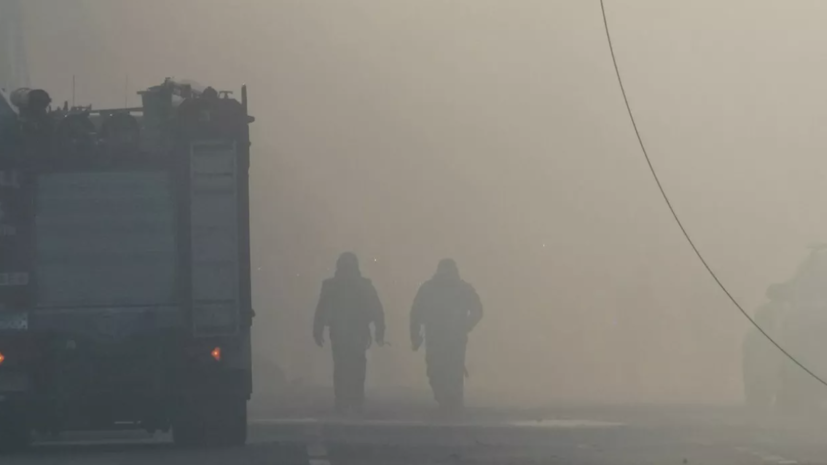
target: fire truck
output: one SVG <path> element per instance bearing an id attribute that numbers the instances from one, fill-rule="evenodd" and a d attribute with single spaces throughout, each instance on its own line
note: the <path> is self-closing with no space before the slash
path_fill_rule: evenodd
<path id="1" fill-rule="evenodd" d="M 175 443 L 187 446 L 245 444 L 247 431 L 247 403 L 252 391 L 250 330 L 254 314 L 251 303 L 248 172 L 250 161 L 249 126 L 255 119 L 248 115 L 246 86 L 241 89 L 240 101 L 225 93 L 187 81 L 167 80 L 140 93 L 141 107 L 98 110 L 54 104 L 46 90 L 24 88 L 0 94 L 0 444 L 5 449 L 25 446 L 34 435 L 53 435 L 72 430 L 142 429 L 151 432 L 171 430 Z"/>

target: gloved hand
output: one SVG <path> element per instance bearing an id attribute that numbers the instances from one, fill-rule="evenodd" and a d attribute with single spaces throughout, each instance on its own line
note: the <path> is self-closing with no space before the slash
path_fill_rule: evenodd
<path id="1" fill-rule="evenodd" d="M 317 334 L 319 335 L 314 335 L 314 339 L 317 346 L 319 347 L 323 347 L 325 342 L 323 334 Z"/>

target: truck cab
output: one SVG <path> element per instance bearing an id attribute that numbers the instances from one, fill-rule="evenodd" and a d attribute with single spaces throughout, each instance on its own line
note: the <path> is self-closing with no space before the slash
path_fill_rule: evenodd
<path id="1" fill-rule="evenodd" d="M 250 149 L 246 88 L 242 88 L 240 101 L 210 88 L 169 79 L 140 93 L 141 107 L 98 110 L 87 107 L 54 106 L 44 90 L 20 89 L 5 95 L 7 130 L 0 138 L 0 441 L 13 448 L 27 443 L 30 433 L 53 434 L 68 430 L 139 428 L 152 432 L 172 430 L 175 442 L 184 445 L 216 444 L 239 445 L 246 441 L 246 404 L 252 390 L 250 351 L 251 306 L 248 177 Z"/>

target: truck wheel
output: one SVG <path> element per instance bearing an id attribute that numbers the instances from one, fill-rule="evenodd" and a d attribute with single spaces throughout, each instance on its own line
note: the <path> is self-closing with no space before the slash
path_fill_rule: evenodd
<path id="1" fill-rule="evenodd" d="M 173 428 L 173 440 L 176 445 L 182 447 L 196 447 L 205 444 L 203 430 L 199 428 L 195 422 L 187 422 L 176 422 Z"/>
<path id="2" fill-rule="evenodd" d="M 17 452 L 23 450 L 30 444 L 31 438 L 31 433 L 28 426 L 24 409 L 20 406 L 0 404 L 0 453 Z"/>
<path id="3" fill-rule="evenodd" d="M 246 399 L 236 399 L 232 404 L 229 409 L 225 425 L 225 430 L 226 445 L 236 447 L 245 445 L 247 439 L 248 429 L 247 404 Z"/>
<path id="4" fill-rule="evenodd" d="M 228 447 L 242 446 L 246 443 L 247 435 L 247 418 L 246 399 L 227 398 L 222 402 L 204 403 L 200 407 L 184 409 L 173 424 L 173 439 L 176 445 L 187 447 L 207 447 L 211 446 Z"/>
<path id="5" fill-rule="evenodd" d="M 204 436 L 204 422 L 202 413 L 193 401 L 182 401 L 179 405 L 179 410 L 176 414 L 172 422 L 173 441 L 177 446 L 186 447 L 196 447 L 206 443 Z"/>
<path id="6" fill-rule="evenodd" d="M 242 446 L 246 443 L 247 437 L 247 412 L 246 399 L 230 398 L 225 400 L 222 405 L 218 406 L 217 412 L 209 426 L 210 443 L 225 447 L 237 447 Z"/>

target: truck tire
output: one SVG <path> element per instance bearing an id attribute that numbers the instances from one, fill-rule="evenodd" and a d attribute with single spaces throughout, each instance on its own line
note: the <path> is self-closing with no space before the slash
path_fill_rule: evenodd
<path id="1" fill-rule="evenodd" d="M 180 418 L 175 421 L 172 429 L 173 433 L 173 440 L 176 445 L 180 447 L 197 447 L 206 443 L 203 431 L 196 419 L 191 417 Z"/>
<path id="2" fill-rule="evenodd" d="M 177 410 L 172 420 L 172 430 L 173 440 L 176 445 L 182 447 L 197 447 L 206 444 L 205 429 L 204 425 L 205 421 L 204 409 L 200 406 L 206 402 L 191 398 L 181 398 L 177 405 Z"/>
<path id="3" fill-rule="evenodd" d="M 176 445 L 184 447 L 236 447 L 243 446 L 247 439 L 247 418 L 246 399 L 234 397 L 226 397 L 222 401 L 191 403 L 183 407 L 173 424 L 173 439 Z"/>
<path id="4" fill-rule="evenodd" d="M 221 414 L 216 417 L 218 421 L 212 425 L 211 431 L 214 436 L 215 443 L 227 447 L 239 447 L 245 445 L 247 438 L 247 410 L 246 399 L 235 399 L 228 399 L 221 408 Z"/>
<path id="5" fill-rule="evenodd" d="M 22 406 L 11 404 L 4 405 L 0 403 L 0 453 L 20 452 L 29 446 L 31 439 L 31 434 L 26 417 L 25 410 Z"/>

